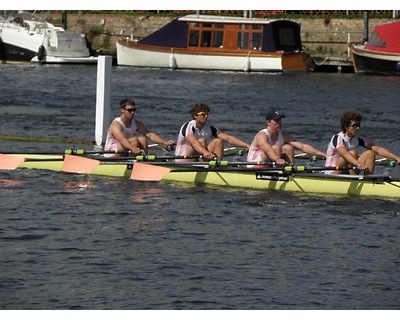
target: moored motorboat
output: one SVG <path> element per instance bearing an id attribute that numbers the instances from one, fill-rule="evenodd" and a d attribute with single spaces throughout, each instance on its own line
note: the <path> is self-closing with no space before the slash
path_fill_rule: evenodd
<path id="1" fill-rule="evenodd" d="M 400 21 L 375 27 L 374 31 L 369 41 L 365 45 L 353 46 L 351 48 L 351 55 L 355 72 L 358 73 L 367 73 L 385 75 L 393 75 L 400 76 Z"/>
<path id="2" fill-rule="evenodd" d="M 272 20 L 256 18 L 247 18 L 220 16 L 189 15 L 174 20 L 157 31 L 138 41 L 127 38 L 118 38 L 116 45 L 118 65 L 142 67 L 148 67 L 180 69 L 216 70 L 255 72 L 298 72 L 313 71 L 314 67 L 313 61 L 309 55 L 302 51 L 302 46 L 300 34 L 300 25 L 292 21 L 284 20 Z"/>
<path id="3" fill-rule="evenodd" d="M 82 33 L 77 32 L 67 31 L 60 27 L 57 27 L 32 13 L 20 11 L 5 11 L 4 16 L 0 17 L 0 59 L 2 63 L 23 62 L 33 62 L 65 64 L 89 64 L 97 62 L 97 58 L 92 54 L 86 38 Z"/>
<path id="4" fill-rule="evenodd" d="M 392 177 L 388 174 L 360 175 L 328 175 L 323 173 L 321 169 L 327 168 L 292 166 L 281 168 L 248 168 L 233 162 L 217 165 L 213 163 L 177 163 L 168 161 L 169 157 L 162 157 L 162 162 L 147 161 L 123 158 L 119 159 L 101 158 L 91 159 L 81 156 L 38 154 L 9 154 L 0 156 L 0 163 L 13 158 L 21 160 L 8 168 L 42 169 L 113 177 L 130 178 L 137 180 L 189 183 L 197 185 L 210 185 L 260 190 L 271 190 L 295 192 L 310 194 L 328 194 L 346 196 L 364 196 L 390 198 L 400 198 L 400 180 Z M 81 161 L 95 162 L 89 169 L 82 170 Z M 75 164 L 67 170 L 65 164 L 67 157 L 72 157 Z M 142 170 L 141 175 L 150 176 L 150 179 L 136 178 L 133 173 L 137 170 Z M 160 169 L 163 170 L 161 176 L 153 173 Z"/>

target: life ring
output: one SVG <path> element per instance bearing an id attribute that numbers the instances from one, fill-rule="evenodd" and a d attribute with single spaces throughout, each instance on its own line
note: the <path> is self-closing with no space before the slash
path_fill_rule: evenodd
<path id="1" fill-rule="evenodd" d="M 41 45 L 38 50 L 38 52 L 37 56 L 39 61 L 42 61 L 44 59 L 45 55 L 45 51 L 46 51 L 43 45 Z"/>

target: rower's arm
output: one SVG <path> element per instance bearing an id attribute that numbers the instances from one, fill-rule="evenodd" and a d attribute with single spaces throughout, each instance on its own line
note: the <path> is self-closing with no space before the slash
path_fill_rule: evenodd
<path id="1" fill-rule="evenodd" d="M 131 151 L 136 154 L 140 152 L 140 148 L 135 148 L 126 137 L 121 125 L 117 121 L 113 121 L 109 129 L 111 134 L 112 134 L 122 147 L 126 149 Z"/>
<path id="2" fill-rule="evenodd" d="M 223 132 L 220 132 L 219 136 L 218 134 L 218 137 L 232 145 L 239 147 L 250 149 L 250 145 L 242 140 L 240 139 Z"/>
<path id="3" fill-rule="evenodd" d="M 370 149 L 381 156 L 389 159 L 393 159 L 397 161 L 398 162 L 400 162 L 400 156 L 397 156 L 388 150 L 388 149 L 381 147 L 373 145 L 369 147 L 371 148 Z"/>
<path id="4" fill-rule="evenodd" d="M 207 157 L 207 159 L 211 159 L 216 156 L 203 146 L 197 138 L 192 134 L 188 134 L 186 137 L 186 139 L 190 144 L 192 148 L 200 154 L 201 154 Z"/>
<path id="5" fill-rule="evenodd" d="M 291 143 L 290 144 L 297 149 L 298 149 L 308 154 L 315 155 L 323 157 L 326 157 L 326 153 L 323 152 L 308 144 L 303 143 L 299 141 L 291 141 Z"/>
<path id="6" fill-rule="evenodd" d="M 361 168 L 365 168 L 365 165 L 362 163 L 355 157 L 344 147 L 338 147 L 337 149 L 341 156 L 349 163 L 355 166 L 357 166 Z"/>
<path id="7" fill-rule="evenodd" d="M 174 143 L 174 139 L 173 141 L 172 139 L 167 141 L 165 140 L 155 133 L 148 130 L 143 123 L 137 120 L 136 119 L 137 126 L 137 130 L 149 139 L 155 143 L 162 144 L 165 146 L 166 146 L 169 144 Z"/>

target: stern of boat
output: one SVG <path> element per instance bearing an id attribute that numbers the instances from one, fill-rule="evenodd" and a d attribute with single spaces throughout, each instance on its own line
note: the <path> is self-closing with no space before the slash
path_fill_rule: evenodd
<path id="1" fill-rule="evenodd" d="M 282 70 L 285 72 L 313 72 L 315 69 L 315 64 L 313 60 L 310 55 L 304 52 L 295 52 L 293 53 L 283 53 L 282 56 Z"/>

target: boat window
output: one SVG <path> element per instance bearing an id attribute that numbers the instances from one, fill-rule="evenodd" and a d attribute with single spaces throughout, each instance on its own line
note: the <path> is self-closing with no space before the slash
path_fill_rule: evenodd
<path id="1" fill-rule="evenodd" d="M 199 31 L 197 30 L 191 30 L 189 36 L 189 46 L 198 46 L 199 38 Z"/>
<path id="2" fill-rule="evenodd" d="M 247 24 L 242 24 L 238 27 L 241 29 L 250 29 L 251 26 Z"/>
<path id="3" fill-rule="evenodd" d="M 377 35 L 375 31 L 374 31 L 369 39 L 367 44 L 370 46 L 379 47 L 383 47 L 383 48 L 387 47 L 387 44 Z"/>
<path id="4" fill-rule="evenodd" d="M 192 47 L 196 47 L 211 48 L 209 47 L 218 48 L 223 48 L 224 30 L 224 24 L 200 23 L 189 23 L 189 33 L 188 46 Z"/>
<path id="5" fill-rule="evenodd" d="M 238 32 L 237 47 L 238 49 L 242 49 L 261 50 L 262 42 L 262 29 L 256 30 L 250 29 L 242 32 Z"/>
<path id="6" fill-rule="evenodd" d="M 249 33 L 247 32 L 239 32 L 238 35 L 238 49 L 248 49 L 249 45 L 248 46 Z"/>
<path id="7" fill-rule="evenodd" d="M 296 44 L 294 33 L 294 30 L 291 28 L 281 28 L 279 29 L 280 45 L 285 46 L 295 46 Z"/>
<path id="8" fill-rule="evenodd" d="M 214 31 L 213 34 L 213 42 L 212 47 L 217 48 L 222 48 L 223 46 L 223 32 L 221 31 Z"/>
<path id="9" fill-rule="evenodd" d="M 256 25 L 252 25 L 252 29 L 255 30 L 261 30 L 262 29 L 262 25 L 260 24 L 254 24 Z"/>
<path id="10" fill-rule="evenodd" d="M 201 46 L 204 47 L 210 47 L 211 45 L 211 31 L 204 31 L 202 32 L 201 41 Z"/>
<path id="11" fill-rule="evenodd" d="M 251 37 L 250 42 L 251 40 L 250 47 L 252 49 L 257 50 L 261 50 L 261 33 L 251 33 Z"/>

